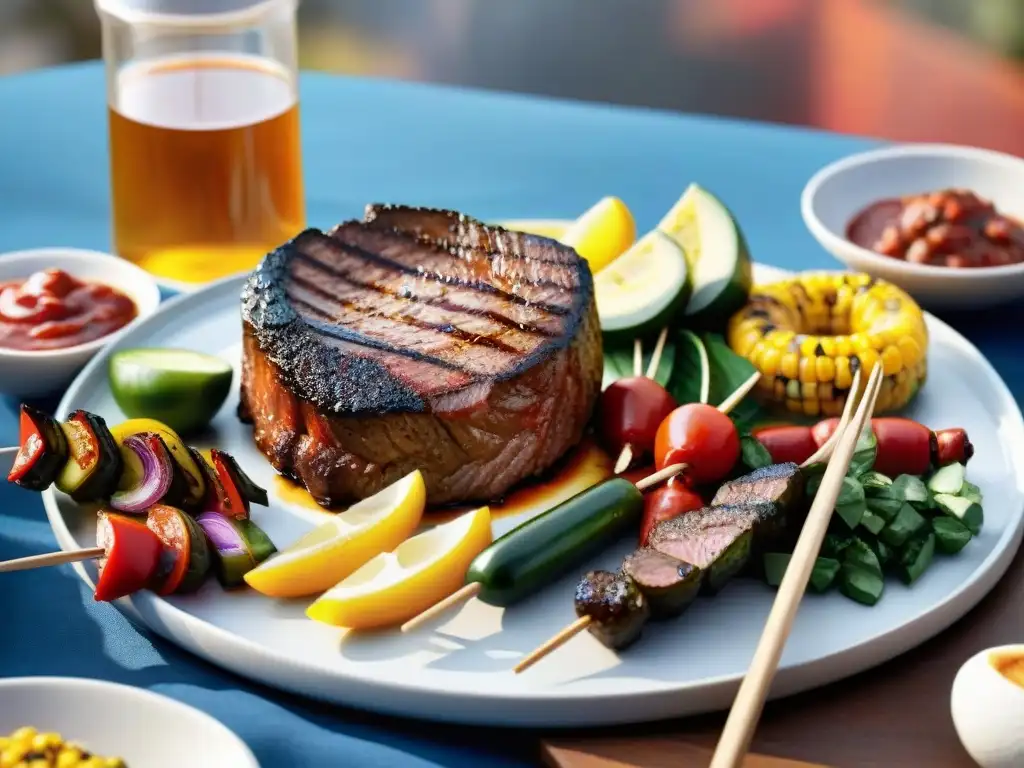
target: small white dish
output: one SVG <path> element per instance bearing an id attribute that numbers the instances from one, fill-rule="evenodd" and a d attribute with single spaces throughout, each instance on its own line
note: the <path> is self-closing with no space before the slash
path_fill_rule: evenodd
<path id="1" fill-rule="evenodd" d="M 129 768 L 260 768 L 251 751 L 236 735 L 215 719 L 185 704 L 141 688 L 82 678 L 42 677 L 24 677 L 0 680 L 0 735 L 6 736 L 21 726 L 31 726 L 42 732 L 58 732 L 66 741 L 73 741 L 102 757 L 121 757 Z"/>
<path id="2" fill-rule="evenodd" d="M 1024 297 L 1024 264 L 993 267 L 954 269 L 940 266 L 915 264 L 879 254 L 848 241 L 845 231 L 851 219 L 864 208 L 880 200 L 950 188 L 966 188 L 993 202 L 1000 212 L 1024 221 L 1024 159 L 988 150 L 945 144 L 908 144 L 860 153 L 836 161 L 817 172 L 806 185 L 801 196 L 801 211 L 805 224 L 821 245 L 851 270 L 868 273 L 902 287 L 927 308 L 954 309 L 981 308 Z"/>
<path id="3" fill-rule="evenodd" d="M 61 349 L 38 351 L 21 351 L 0 347 L 0 393 L 17 398 L 35 397 L 54 393 L 64 388 L 95 354 L 126 331 L 154 313 L 160 304 L 160 289 L 153 277 L 143 270 L 127 261 L 101 252 L 59 247 L 48 247 L 0 254 L 0 284 L 26 278 L 32 274 L 50 268 L 62 269 L 78 279 L 104 283 L 122 292 L 135 302 L 139 314 L 133 321 L 119 331 L 86 343 Z"/>
<path id="4" fill-rule="evenodd" d="M 1019 768 L 1024 765 L 1024 687 L 1009 680 L 993 666 L 993 658 L 1006 657 L 1024 657 L 1024 645 L 1007 645 L 984 650 L 969 659 L 960 669 L 953 683 L 951 695 L 951 713 L 956 731 L 966 750 L 981 768 Z"/>

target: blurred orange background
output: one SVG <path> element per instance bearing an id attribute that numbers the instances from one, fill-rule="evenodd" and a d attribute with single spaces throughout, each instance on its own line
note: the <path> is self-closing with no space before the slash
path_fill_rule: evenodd
<path id="1" fill-rule="evenodd" d="M 901 140 L 949 141 L 989 147 L 1024 155 L 1024 0 L 302 0 L 300 15 L 302 65 L 307 69 L 438 82 L 791 123 Z M 99 27 L 91 4 L 85 0 L 4 0 L 0 5 L 0 74 L 100 56 Z"/>

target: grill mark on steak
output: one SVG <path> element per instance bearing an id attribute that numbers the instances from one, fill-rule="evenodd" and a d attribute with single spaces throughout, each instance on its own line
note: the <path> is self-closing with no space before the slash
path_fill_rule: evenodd
<path id="1" fill-rule="evenodd" d="M 350 225 L 339 225 L 328 236 L 334 245 L 368 261 L 374 262 L 386 268 L 429 281 L 433 281 L 442 286 L 452 286 L 499 297 L 504 301 L 530 308 L 535 308 L 552 315 L 566 316 L 571 311 L 565 303 L 555 304 L 549 303 L 540 298 L 509 291 L 471 275 L 458 276 L 427 269 L 421 264 L 407 264 L 392 256 L 402 256 L 413 242 L 399 232 L 370 232 L 370 236 L 381 238 L 388 235 L 401 238 L 398 242 L 392 239 L 363 244 L 354 241 L 368 239 L 368 233 L 351 230 L 342 230 L 341 227 Z M 351 239 L 342 239 L 342 235 Z M 461 269 L 465 273 L 465 264 Z"/>
<path id="2" fill-rule="evenodd" d="M 347 307 L 338 307 L 340 311 L 336 314 L 318 305 L 313 297 L 298 295 L 294 290 L 287 290 L 286 295 L 294 305 L 300 306 L 307 313 L 325 318 L 321 321 L 302 313 L 303 319 L 314 333 L 385 351 L 392 352 L 475 375 L 492 376 L 516 359 L 516 355 L 496 351 L 484 356 L 468 356 L 467 349 L 473 346 L 467 343 L 457 344 L 444 332 L 421 329 L 390 318 L 374 318 Z"/>
<path id="3" fill-rule="evenodd" d="M 296 256 L 300 263 L 293 265 L 292 276 L 301 275 L 304 267 L 310 270 L 319 270 L 330 278 L 346 284 L 349 289 L 339 288 L 339 292 L 357 288 L 378 293 L 396 300 L 412 300 L 435 307 L 446 312 L 486 319 L 505 328 L 548 337 L 557 335 L 561 321 L 540 307 L 526 304 L 520 305 L 505 303 L 506 315 L 478 305 L 483 298 L 470 290 L 449 286 L 433 279 L 424 279 L 417 275 L 412 281 L 407 271 L 396 272 L 364 258 L 356 251 L 350 251 L 354 264 L 345 263 L 344 268 L 326 263 L 321 258 L 340 246 L 329 238 L 310 238 L 301 244 L 310 251 L 296 250 Z M 516 320 L 510 314 L 521 318 Z"/>
<path id="4" fill-rule="evenodd" d="M 470 283 L 487 283 L 511 295 L 517 295 L 530 302 L 564 307 L 573 304 L 573 294 L 580 288 L 576 272 L 569 264 L 529 260 L 516 253 L 490 253 L 470 247 L 445 246 L 396 229 L 368 229 L 364 224 L 342 224 L 328 233 L 330 237 L 358 246 L 423 273 L 428 272 Z"/>
<path id="5" fill-rule="evenodd" d="M 322 298 L 326 302 L 346 311 L 350 310 L 363 313 L 369 317 L 385 318 L 423 330 L 430 330 L 443 333 L 470 345 L 481 345 L 513 355 L 530 350 L 533 345 L 525 348 L 512 345 L 490 336 L 465 330 L 451 323 L 432 322 L 398 310 L 386 311 L 379 304 L 376 306 L 355 300 L 345 299 L 317 284 L 292 272 L 291 283 Z M 330 319 L 339 319 L 337 315 L 332 315 L 318 307 L 311 310 Z M 296 298 L 292 292 L 287 292 L 290 298 Z"/>

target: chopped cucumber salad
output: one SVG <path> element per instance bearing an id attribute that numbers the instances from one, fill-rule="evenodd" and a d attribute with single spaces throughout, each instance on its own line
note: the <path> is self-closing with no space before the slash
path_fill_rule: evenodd
<path id="1" fill-rule="evenodd" d="M 907 475 L 890 478 L 871 469 L 875 451 L 874 435 L 868 429 L 859 441 L 851 467 L 838 497 L 829 530 L 813 568 L 809 583 L 811 591 L 822 593 L 834 588 L 852 600 L 870 606 L 878 602 L 884 594 L 886 574 L 894 575 L 908 585 L 916 582 L 938 557 L 957 554 L 980 532 L 983 524 L 982 494 L 977 486 L 966 480 L 966 467 L 962 464 L 949 464 L 923 477 Z M 789 553 L 776 552 L 764 554 L 764 576 L 769 585 L 777 587 L 781 582 L 791 557 Z M 821 479 L 822 466 L 809 468 L 808 496 L 813 498 Z"/>

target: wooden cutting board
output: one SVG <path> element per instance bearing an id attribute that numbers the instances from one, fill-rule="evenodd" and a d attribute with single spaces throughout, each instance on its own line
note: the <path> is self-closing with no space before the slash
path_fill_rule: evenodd
<path id="1" fill-rule="evenodd" d="M 770 703 L 765 710 L 745 768 L 865 768 L 877 766 L 919 768 L 971 768 L 974 764 L 960 744 L 951 721 L 949 700 L 952 682 L 960 666 L 972 655 L 988 647 L 1024 641 L 1024 547 L 998 585 L 982 603 L 940 636 L 884 665 L 850 679 L 817 690 Z M 546 763 L 555 768 L 703 768 L 708 765 L 725 714 L 643 726 L 602 729 L 600 737 L 592 732 L 551 733 L 541 746 Z"/>

